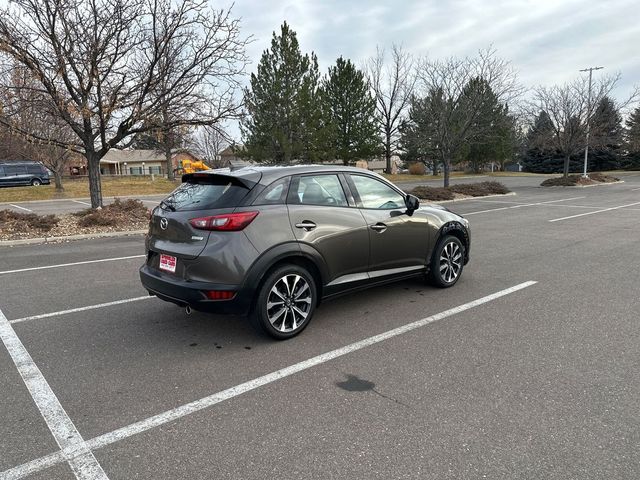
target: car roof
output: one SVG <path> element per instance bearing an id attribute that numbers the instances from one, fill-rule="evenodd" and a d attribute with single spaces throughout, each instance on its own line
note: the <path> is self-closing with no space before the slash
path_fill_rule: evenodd
<path id="1" fill-rule="evenodd" d="M 361 168 L 338 165 L 323 165 L 306 164 L 302 165 L 278 166 L 248 166 L 233 170 L 228 168 L 211 170 L 207 171 L 208 173 L 239 177 L 250 177 L 255 176 L 258 172 L 261 176 L 260 183 L 267 184 L 284 176 L 314 173 L 343 172 L 366 174 L 370 174 L 374 176 L 379 176 L 378 174 Z"/>

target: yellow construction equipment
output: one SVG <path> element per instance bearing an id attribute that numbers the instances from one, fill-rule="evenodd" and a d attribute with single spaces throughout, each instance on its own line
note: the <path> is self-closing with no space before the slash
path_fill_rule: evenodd
<path id="1" fill-rule="evenodd" d="M 197 160 L 194 161 L 186 159 L 181 161 L 182 165 L 181 170 L 183 174 L 187 174 L 192 173 L 199 171 L 210 170 L 210 168 L 203 161 Z"/>

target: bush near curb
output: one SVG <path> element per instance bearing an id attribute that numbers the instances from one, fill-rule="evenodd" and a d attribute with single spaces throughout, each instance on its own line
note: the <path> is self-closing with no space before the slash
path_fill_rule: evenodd
<path id="1" fill-rule="evenodd" d="M 55 215 L 40 215 L 33 213 L 20 213 L 9 210 L 0 210 L 0 228 L 9 230 L 15 228 L 16 225 L 22 225 L 28 229 L 39 230 L 45 232 L 50 230 L 58 224 L 59 220 Z"/>
<path id="2" fill-rule="evenodd" d="M 602 174 L 601 173 L 596 172 L 589 174 L 589 178 L 585 178 L 580 175 L 574 174 L 567 177 L 559 177 L 546 179 L 541 184 L 541 186 L 568 186 L 591 185 L 602 183 L 611 183 L 619 181 L 619 178 Z"/>
<path id="3" fill-rule="evenodd" d="M 482 182 L 467 184 L 460 184 L 447 187 L 436 187 L 420 186 L 416 187 L 409 192 L 421 199 L 432 201 L 441 201 L 452 200 L 457 197 L 477 197 L 500 194 L 507 194 L 511 191 L 504 185 L 499 182 L 491 181 Z"/>
<path id="4" fill-rule="evenodd" d="M 116 198 L 112 204 L 106 206 L 99 210 L 88 209 L 72 214 L 80 218 L 77 224 L 82 227 L 101 226 L 116 226 L 132 219 L 142 219 L 147 218 L 148 213 L 147 209 L 140 200 L 129 199 L 124 201 Z"/>

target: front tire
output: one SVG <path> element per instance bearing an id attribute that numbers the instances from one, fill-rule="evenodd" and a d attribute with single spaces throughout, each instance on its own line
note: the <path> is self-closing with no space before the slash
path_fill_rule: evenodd
<path id="1" fill-rule="evenodd" d="M 31 181 L 31 185 L 34 186 L 39 186 L 43 183 L 38 179 L 34 179 Z"/>
<path id="2" fill-rule="evenodd" d="M 439 241 L 434 250 L 431 261 L 427 280 L 433 285 L 440 288 L 447 288 L 453 286 L 459 279 L 463 271 L 465 254 L 465 248 L 461 241 L 455 236 L 447 235 Z"/>
<path id="3" fill-rule="evenodd" d="M 252 324 L 261 331 L 276 339 L 282 340 L 294 337 L 304 330 L 311 320 L 317 304 L 317 289 L 314 277 L 304 268 L 293 264 L 280 266 L 269 274 L 261 286 L 251 314 Z"/>

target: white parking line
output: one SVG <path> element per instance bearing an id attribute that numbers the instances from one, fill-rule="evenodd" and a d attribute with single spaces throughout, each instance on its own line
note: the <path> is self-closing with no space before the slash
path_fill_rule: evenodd
<path id="1" fill-rule="evenodd" d="M 120 300 L 104 303 L 81 307 L 60 311 L 43 314 L 41 314 L 10 320 L 11 325 L 27 321 L 40 319 L 58 316 L 101 308 L 134 302 L 144 300 L 151 299 L 157 297 L 146 295 L 148 296 L 143 296 Z"/>
<path id="2" fill-rule="evenodd" d="M 132 259 L 137 258 L 142 258 L 146 255 L 134 255 L 132 256 L 128 256 L 84 261 L 52 265 L 45 266 L 24 268 L 4 271 L 0 271 L 0 275 L 5 274 L 9 274 L 22 272 L 39 270 L 57 268 L 80 265 L 96 263 L 115 261 Z"/>
<path id="3" fill-rule="evenodd" d="M 69 200 L 72 202 L 85 205 L 90 207 L 91 205 L 92 204 L 83 201 L 77 200 Z"/>
<path id="4" fill-rule="evenodd" d="M 0 337 L 11 357 L 32 397 L 61 451 L 63 457 L 69 464 L 76 478 L 80 480 L 109 479 L 62 406 L 39 369 L 0 309 Z"/>
<path id="5" fill-rule="evenodd" d="M 32 212 L 33 211 L 27 208 L 23 207 L 22 207 L 18 205 L 12 204 L 8 204 L 11 206 L 28 212 Z"/>
<path id="6" fill-rule="evenodd" d="M 580 197 L 575 197 L 564 199 L 555 200 L 543 202 L 531 203 L 522 204 L 506 207 L 502 207 L 498 208 L 472 212 L 467 213 L 463 213 L 464 216 L 491 212 L 525 207 L 532 206 L 544 205 L 554 203 L 561 202 L 586 198 L 584 195 Z"/>
<path id="7" fill-rule="evenodd" d="M 558 218 L 549 220 L 549 222 L 556 222 L 579 217 L 600 213 L 620 209 L 636 205 L 640 205 L 640 201 L 635 203 L 614 207 L 608 208 L 590 212 L 587 212 L 570 216 Z"/>
<path id="8" fill-rule="evenodd" d="M 107 446 L 135 435 L 174 421 L 279 380 L 321 364 L 414 330 L 505 296 L 536 284 L 536 281 L 528 281 L 439 313 L 334 350 L 322 354 L 208 396 L 183 405 L 94 438 L 86 442 L 89 448 L 93 450 Z M 27 463 L 20 465 L 1 473 L 0 477 L 6 480 L 18 479 L 65 461 L 60 452 L 56 452 Z"/>

